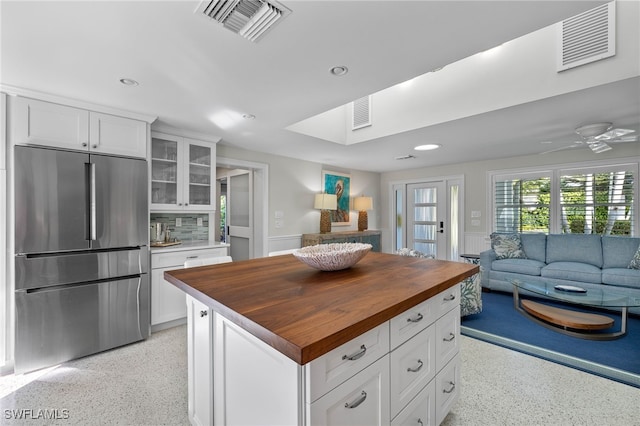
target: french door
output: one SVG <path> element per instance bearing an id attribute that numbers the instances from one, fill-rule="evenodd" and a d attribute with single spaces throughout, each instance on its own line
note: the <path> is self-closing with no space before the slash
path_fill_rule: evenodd
<path id="1" fill-rule="evenodd" d="M 446 216 L 446 188 L 444 182 L 429 182 L 427 183 L 407 184 L 407 246 L 421 252 L 432 255 L 438 258 L 446 258 L 447 244 L 445 232 Z"/>
<path id="2" fill-rule="evenodd" d="M 394 250 L 406 247 L 434 256 L 439 259 L 457 260 L 462 246 L 463 213 L 463 201 L 462 178 L 454 177 L 441 180 L 422 182 L 400 183 L 392 185 L 393 208 L 395 219 L 393 238 Z"/>
<path id="3" fill-rule="evenodd" d="M 240 174 L 233 174 L 228 177 L 227 190 L 227 214 L 228 234 L 230 246 L 230 254 L 234 261 L 239 260 L 245 260 L 253 257 L 253 248 L 252 237 L 253 233 L 252 200 L 252 170 L 247 170 Z"/>

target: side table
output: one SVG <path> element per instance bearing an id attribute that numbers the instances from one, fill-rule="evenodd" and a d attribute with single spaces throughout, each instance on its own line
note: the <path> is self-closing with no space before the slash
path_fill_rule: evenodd
<path id="1" fill-rule="evenodd" d="M 465 316 L 482 312 L 482 291 L 480 275 L 482 271 L 464 280 L 461 286 L 461 316 Z M 460 257 L 464 262 L 479 265 L 480 256 L 476 254 L 461 254 Z"/>

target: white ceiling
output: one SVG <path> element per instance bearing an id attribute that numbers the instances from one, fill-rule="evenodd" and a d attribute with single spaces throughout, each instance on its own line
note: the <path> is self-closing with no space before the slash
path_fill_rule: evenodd
<path id="1" fill-rule="evenodd" d="M 221 138 L 221 144 L 318 162 L 347 169 L 385 171 L 490 158 L 531 154 L 542 151 L 538 141 L 545 140 L 568 144 L 575 140 L 574 127 L 589 121 L 612 121 L 617 126 L 638 129 L 640 118 L 640 96 L 638 78 L 623 81 L 426 127 L 346 147 L 284 129 L 289 125 L 552 24 L 605 2 L 594 1 L 282 1 L 293 12 L 257 43 L 250 42 L 195 13 L 198 1 L 12 2 L 0 1 L 1 29 L 0 83 L 5 87 L 16 87 L 159 117 L 156 123 Z M 445 148 L 407 163 L 393 158 L 412 152 L 412 147 L 425 140 L 437 140 Z M 341 78 L 330 75 L 330 67 L 345 64 L 350 72 Z M 137 87 L 122 86 L 118 79 L 125 77 L 141 82 Z M 241 120 L 241 114 L 255 114 L 255 120 Z"/>

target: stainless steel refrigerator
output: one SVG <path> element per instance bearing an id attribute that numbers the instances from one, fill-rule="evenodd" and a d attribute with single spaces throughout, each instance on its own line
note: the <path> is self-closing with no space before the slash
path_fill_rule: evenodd
<path id="1" fill-rule="evenodd" d="M 17 145 L 15 154 L 15 373 L 23 373 L 147 338 L 150 333 L 150 289 L 148 269 L 148 201 L 147 164 L 144 160 Z"/>

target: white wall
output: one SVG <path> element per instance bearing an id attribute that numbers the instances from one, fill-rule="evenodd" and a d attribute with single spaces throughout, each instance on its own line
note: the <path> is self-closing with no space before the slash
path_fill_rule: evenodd
<path id="1" fill-rule="evenodd" d="M 381 201 L 384 207 L 381 211 L 380 228 L 383 232 L 383 251 L 389 251 L 391 234 L 390 223 L 390 212 L 391 200 L 389 199 L 391 184 L 395 181 L 418 180 L 444 176 L 463 175 L 465 180 L 465 233 L 476 233 L 485 235 L 489 233 L 487 202 L 487 177 L 489 171 L 505 170 L 541 166 L 605 160 L 610 159 L 614 162 L 640 162 L 640 147 L 638 143 L 615 144 L 613 150 L 599 154 L 593 154 L 589 149 L 583 148 L 558 152 L 551 155 L 535 155 L 485 161 L 472 162 L 425 168 L 410 169 L 393 172 L 382 173 L 380 190 L 381 194 Z M 471 226 L 471 210 L 481 211 L 480 226 Z"/>
<path id="2" fill-rule="evenodd" d="M 322 191 L 322 171 L 327 170 L 351 174 L 351 197 L 363 194 L 373 197 L 374 203 L 374 210 L 369 213 L 369 229 L 379 229 L 380 223 L 379 219 L 381 210 L 385 206 L 381 203 L 380 188 L 380 174 L 362 171 L 341 169 L 316 163 L 226 146 L 220 143 L 217 146 L 217 155 L 221 157 L 269 164 L 268 236 L 271 240 L 285 239 L 289 236 L 294 239 L 305 233 L 319 233 L 320 211 L 313 209 L 314 196 Z M 357 230 L 357 212 L 351 211 L 351 226 L 334 226 L 332 231 Z M 276 211 L 284 212 L 281 228 L 276 228 L 274 216 Z M 272 249 L 285 249 L 290 247 L 272 247 Z"/>

